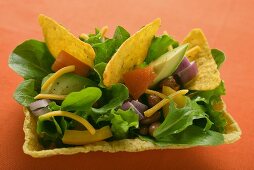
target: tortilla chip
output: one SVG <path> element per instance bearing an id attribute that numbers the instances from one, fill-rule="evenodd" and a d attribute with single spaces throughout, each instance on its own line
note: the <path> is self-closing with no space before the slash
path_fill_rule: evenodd
<path id="1" fill-rule="evenodd" d="M 200 50 L 195 57 L 189 57 L 187 56 L 189 60 L 193 60 L 196 62 L 198 69 L 198 73 L 196 77 L 191 81 L 185 85 L 186 88 L 192 90 L 210 90 L 214 89 L 219 85 L 221 81 L 220 74 L 217 68 L 217 66 L 213 58 L 206 38 L 203 33 L 201 29 L 193 29 L 187 36 L 184 40 L 182 44 L 189 43 L 189 49 L 191 49 L 196 46 L 198 46 L 201 48 Z"/>
<path id="2" fill-rule="evenodd" d="M 110 152 L 117 152 L 121 151 L 132 152 L 136 152 L 148 150 L 163 149 L 180 149 L 194 147 L 189 145 L 179 145 L 181 144 L 170 145 L 166 147 L 160 147 L 152 143 L 147 141 L 143 141 L 137 138 L 135 139 L 125 139 L 117 141 L 108 142 L 102 141 L 82 146 L 71 147 L 67 148 L 45 149 L 40 145 L 38 141 L 38 137 L 36 131 L 36 118 L 24 107 L 25 118 L 24 125 L 23 129 L 25 134 L 25 142 L 23 146 L 24 153 L 38 158 L 43 157 L 47 157 L 57 155 L 69 155 L 79 153 L 85 153 L 97 151 Z M 224 143 L 227 144 L 232 143 L 240 139 L 241 131 L 238 125 L 235 121 L 230 114 L 224 111 L 224 115 L 227 121 L 227 125 L 225 129 L 225 134 L 223 134 L 224 138 Z"/>
<path id="3" fill-rule="evenodd" d="M 118 51 L 114 54 L 112 58 L 107 65 L 104 72 L 103 77 L 104 78 L 103 82 L 106 87 L 110 86 L 121 81 L 122 79 L 123 74 L 131 70 L 136 66 L 142 63 L 147 55 L 148 50 L 150 46 L 152 40 L 155 34 L 159 28 L 160 26 L 161 20 L 159 19 L 155 19 L 154 21 L 148 24 L 136 33 L 130 37 L 119 47 Z"/>
<path id="4" fill-rule="evenodd" d="M 44 15 L 39 15 L 39 22 L 42 28 L 46 44 L 47 44 L 48 48 L 52 55 L 56 58 L 62 50 L 70 54 L 79 60 L 92 68 L 93 68 L 94 63 L 95 53 L 91 45 L 80 40 L 72 34 L 66 29 L 62 26 L 52 19 Z"/>

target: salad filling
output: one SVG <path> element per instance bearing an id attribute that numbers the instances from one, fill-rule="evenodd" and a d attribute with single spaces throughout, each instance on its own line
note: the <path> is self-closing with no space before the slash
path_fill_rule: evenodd
<path id="1" fill-rule="evenodd" d="M 94 34 L 81 34 L 78 39 L 66 29 L 50 18 L 40 14 L 39 21 L 43 31 L 45 42 L 34 40 L 27 40 L 15 48 L 9 59 L 9 66 L 25 80 L 19 85 L 14 94 L 15 100 L 28 109 L 33 116 L 37 118 L 37 126 L 36 130 L 40 144 L 46 149 L 66 147 L 77 145 L 84 145 L 104 140 L 108 141 L 138 138 L 145 141 L 151 142 L 159 146 L 166 146 L 174 144 L 198 146 L 216 145 L 224 143 L 223 135 L 227 122 L 223 114 L 224 106 L 221 96 L 226 94 L 224 83 L 220 78 L 218 69 L 224 61 L 225 57 L 223 53 L 217 49 L 210 49 L 204 35 L 200 29 L 193 29 L 181 44 L 168 34 L 157 36 L 155 35 L 160 25 L 160 18 L 141 28 L 137 33 L 131 35 L 121 25 L 116 28 L 113 37 L 106 37 L 107 27 L 96 29 Z"/>

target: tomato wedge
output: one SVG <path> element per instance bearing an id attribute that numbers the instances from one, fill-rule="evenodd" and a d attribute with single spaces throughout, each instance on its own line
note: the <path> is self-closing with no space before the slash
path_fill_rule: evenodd
<path id="1" fill-rule="evenodd" d="M 151 67 L 148 67 L 144 68 L 138 68 L 128 72 L 123 75 L 123 79 L 126 86 L 128 87 L 129 91 L 129 92 L 134 99 L 138 99 L 146 90 L 152 82 L 155 79 L 156 75 L 153 71 L 153 68 Z"/>
<path id="2" fill-rule="evenodd" d="M 75 73 L 82 76 L 87 76 L 90 69 L 90 67 L 85 64 L 74 57 L 68 53 L 62 50 L 59 54 L 52 66 L 52 70 L 56 72 L 57 71 L 62 68 L 71 65 L 75 65 L 75 69 L 74 73 Z"/>

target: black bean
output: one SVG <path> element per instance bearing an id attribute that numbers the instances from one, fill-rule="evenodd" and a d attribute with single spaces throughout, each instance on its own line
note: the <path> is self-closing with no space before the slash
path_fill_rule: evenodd
<path id="1" fill-rule="evenodd" d="M 154 132 L 160 125 L 160 122 L 156 122 L 152 123 L 149 127 L 149 133 L 152 137 Z"/>
<path id="2" fill-rule="evenodd" d="M 159 120 L 161 115 L 159 111 L 155 112 L 152 116 L 148 117 L 146 117 L 139 122 L 143 125 L 150 125 L 150 124 Z"/>
<path id="3" fill-rule="evenodd" d="M 148 104 L 151 108 L 152 107 L 154 106 L 161 101 L 161 98 L 156 95 L 152 94 L 150 94 L 150 96 L 149 94 L 147 98 Z"/>
<path id="4" fill-rule="evenodd" d="M 148 127 L 146 126 L 141 126 L 139 130 L 139 133 L 142 135 L 148 135 Z"/>
<path id="5" fill-rule="evenodd" d="M 176 91 L 180 89 L 180 85 L 178 84 L 177 83 L 175 79 L 174 80 L 173 76 L 169 76 L 171 77 L 166 78 L 161 81 L 160 80 L 159 87 L 162 88 L 163 86 L 167 86 L 170 87 Z"/>

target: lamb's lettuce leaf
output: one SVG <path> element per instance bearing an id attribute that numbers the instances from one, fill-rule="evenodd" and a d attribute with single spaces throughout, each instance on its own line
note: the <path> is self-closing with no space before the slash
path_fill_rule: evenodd
<path id="1" fill-rule="evenodd" d="M 170 45 L 174 48 L 176 48 L 178 46 L 178 42 L 174 40 L 171 36 L 165 34 L 159 37 L 154 37 L 148 51 L 148 54 L 145 60 L 145 63 L 148 64 L 153 61 L 155 60 L 165 53 L 168 52 L 168 48 Z"/>
<path id="2" fill-rule="evenodd" d="M 16 101 L 22 105 L 26 107 L 28 107 L 31 103 L 35 101 L 34 97 L 38 94 L 35 90 L 35 80 L 33 79 L 28 79 L 30 80 L 25 80 L 19 85 L 15 91 L 13 96 Z"/>
<path id="3" fill-rule="evenodd" d="M 35 40 L 28 40 L 17 46 L 11 54 L 9 60 L 9 67 L 12 68 L 12 69 L 26 80 L 29 79 L 34 79 L 36 88 L 37 88 L 37 90 L 41 83 L 41 80 L 50 73 L 52 72 L 51 67 L 54 61 L 54 59 L 50 53 L 45 43 Z"/>
<path id="4" fill-rule="evenodd" d="M 214 59 L 217 65 L 218 70 L 219 69 L 225 60 L 226 57 L 225 56 L 223 52 L 217 49 L 211 49 L 211 52 Z"/>

